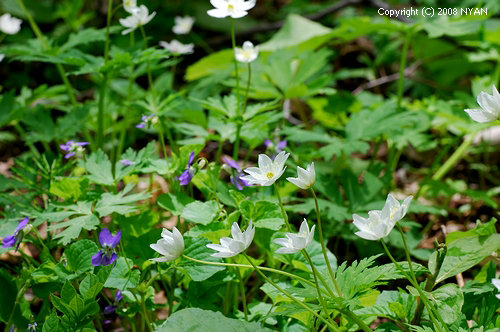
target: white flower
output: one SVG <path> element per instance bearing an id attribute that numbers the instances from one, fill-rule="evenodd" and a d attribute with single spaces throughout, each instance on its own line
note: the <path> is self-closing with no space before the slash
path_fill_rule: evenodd
<path id="1" fill-rule="evenodd" d="M 138 9 L 137 6 L 137 0 L 123 0 L 123 4 L 124 10 L 131 14 Z"/>
<path id="2" fill-rule="evenodd" d="M 382 210 L 373 210 L 368 212 L 369 218 L 364 218 L 355 214 L 353 215 L 354 225 L 361 231 L 354 233 L 358 236 L 364 239 L 371 240 L 378 240 L 387 236 L 391 231 L 397 222 L 402 219 L 407 212 L 410 203 L 413 197 L 411 196 L 407 197 L 401 205 L 390 193 Z"/>
<path id="3" fill-rule="evenodd" d="M 11 34 L 11 35 L 15 34 L 19 32 L 21 28 L 22 20 L 11 16 L 11 15 L 7 13 L 1 16 L 0 17 L 0 31 L 4 32 L 6 34 Z"/>
<path id="4" fill-rule="evenodd" d="M 273 184 L 283 173 L 286 168 L 284 165 L 289 155 L 289 153 L 282 151 L 275 157 L 273 162 L 266 154 L 259 154 L 258 163 L 259 167 L 251 167 L 244 170 L 248 175 L 242 177 L 243 180 L 247 181 L 250 185 L 257 184 L 263 186 L 269 186 Z"/>
<path id="5" fill-rule="evenodd" d="M 194 52 L 194 44 L 190 43 L 191 44 L 183 44 L 178 41 L 174 39 L 169 43 L 164 41 L 160 41 L 159 45 L 170 51 L 171 53 L 176 54 L 189 54 Z"/>
<path id="6" fill-rule="evenodd" d="M 164 257 L 156 258 L 152 258 L 151 261 L 161 262 L 165 262 L 172 261 L 176 259 L 181 256 L 184 250 L 184 241 L 182 235 L 175 226 L 171 232 L 165 228 L 164 228 L 161 235 L 162 239 L 158 240 L 155 244 L 150 244 L 151 248 L 161 254 Z"/>
<path id="7" fill-rule="evenodd" d="M 5 57 L 5 55 L 4 54 L 0 54 L 0 63 Z"/>
<path id="8" fill-rule="evenodd" d="M 172 30 L 175 34 L 188 34 L 191 30 L 194 23 L 194 18 L 189 16 L 182 17 L 176 16 L 175 19 L 175 24 Z"/>
<path id="9" fill-rule="evenodd" d="M 123 35 L 127 34 L 139 27 L 144 25 L 151 21 L 151 20 L 156 14 L 156 12 L 149 14 L 149 11 L 147 7 L 143 5 L 139 6 L 141 7 L 137 7 L 131 11 L 131 16 L 124 19 L 119 20 L 120 24 L 129 29 L 122 31 Z"/>
<path id="10" fill-rule="evenodd" d="M 500 279 L 493 278 L 492 281 L 493 285 L 496 287 L 499 292 L 500 292 Z M 496 296 L 499 300 L 500 298 L 500 294 L 496 294 Z"/>
<path id="11" fill-rule="evenodd" d="M 275 251 L 280 254 L 291 254 L 296 253 L 305 248 L 312 242 L 314 234 L 315 226 L 314 224 L 310 231 L 308 225 L 308 224 L 305 218 L 301 224 L 298 234 L 292 233 L 285 233 L 286 238 L 279 238 L 274 240 L 275 243 L 282 246 L 282 247 Z"/>
<path id="12" fill-rule="evenodd" d="M 210 0 L 211 4 L 216 8 L 207 11 L 207 14 L 213 17 L 219 18 L 223 18 L 229 16 L 233 18 L 240 18 L 245 16 L 249 13 L 247 11 L 254 7 L 256 3 L 256 0 L 251 0 L 247 1 L 241 0 Z"/>
<path id="13" fill-rule="evenodd" d="M 249 41 L 245 41 L 242 48 L 235 48 L 235 57 L 237 61 L 245 63 L 249 63 L 253 61 L 257 58 L 259 52 L 258 47 L 254 47 L 253 43 Z"/>
<path id="14" fill-rule="evenodd" d="M 477 102 L 481 108 L 479 109 L 464 109 L 474 121 L 482 123 L 495 121 L 498 117 L 500 113 L 500 95 L 498 91 L 493 84 L 492 91 L 492 95 L 482 92 L 478 95 Z"/>
<path id="15" fill-rule="evenodd" d="M 252 220 L 246 230 L 243 233 L 236 222 L 233 223 L 231 231 L 233 238 L 224 237 L 220 239 L 220 245 L 216 244 L 208 244 L 207 247 L 214 250 L 219 251 L 210 256 L 223 258 L 232 257 L 237 255 L 247 249 L 250 245 L 254 237 L 255 233 L 255 227 L 252 226 Z"/>
<path id="16" fill-rule="evenodd" d="M 311 163 L 311 164 L 307 166 L 307 170 L 300 167 L 297 167 L 297 173 L 298 177 L 296 178 L 289 177 L 286 179 L 302 189 L 306 190 L 310 188 L 314 185 L 316 178 L 315 170 L 314 166 L 314 162 Z"/>

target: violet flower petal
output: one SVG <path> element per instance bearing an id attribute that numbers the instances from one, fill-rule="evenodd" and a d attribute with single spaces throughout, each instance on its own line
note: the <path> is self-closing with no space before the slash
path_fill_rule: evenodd
<path id="1" fill-rule="evenodd" d="M 6 236 L 3 241 L 3 248 L 7 248 L 14 247 L 17 241 L 15 236 L 13 235 L 8 235 L 10 236 Z"/>
<path id="2" fill-rule="evenodd" d="M 102 250 L 96 254 L 92 256 L 92 262 L 93 266 L 100 266 L 102 262 L 104 253 L 103 252 Z"/>

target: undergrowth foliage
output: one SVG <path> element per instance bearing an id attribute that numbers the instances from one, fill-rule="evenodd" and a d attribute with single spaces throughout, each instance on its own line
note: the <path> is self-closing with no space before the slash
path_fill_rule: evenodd
<path id="1" fill-rule="evenodd" d="M 0 166 L 0 265 L 0 320 L 4 331 L 382 331 L 497 332 L 500 328 L 500 281 L 498 274 L 500 239 L 496 224 L 498 205 L 498 134 L 500 66 L 500 7 L 495 0 L 476 4 L 488 9 L 486 15 L 423 17 L 381 17 L 375 1 L 293 2 L 242 0 L 178 1 L 167 5 L 155 0 L 64 1 L 3 0 L 0 4 L 0 141 L 2 150 Z M 446 2 L 451 9 L 471 5 L 471 1 Z M 393 0 L 385 7 L 408 5 Z M 415 1 L 413 6 L 429 6 L 428 1 Z"/>

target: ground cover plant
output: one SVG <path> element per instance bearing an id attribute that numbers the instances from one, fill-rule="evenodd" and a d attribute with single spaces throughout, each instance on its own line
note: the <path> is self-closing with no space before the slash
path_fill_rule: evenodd
<path id="1" fill-rule="evenodd" d="M 7 331 L 340 331 L 499 331 L 500 324 L 498 204 L 500 85 L 500 4 L 496 1 L 361 1 L 195 0 L 191 1 L 1 0 L 0 5 L 0 282 L 0 327 Z"/>

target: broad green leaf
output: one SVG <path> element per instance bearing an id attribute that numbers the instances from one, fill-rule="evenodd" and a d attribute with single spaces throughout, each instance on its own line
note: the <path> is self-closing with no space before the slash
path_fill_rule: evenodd
<path id="1" fill-rule="evenodd" d="M 64 228 L 63 232 L 57 233 L 54 237 L 54 239 L 59 239 L 61 244 L 66 245 L 79 236 L 82 229 L 85 229 L 89 231 L 96 229 L 99 224 L 99 220 L 92 212 L 92 202 L 81 201 L 74 205 L 67 206 L 65 211 L 59 212 L 45 212 L 40 215 L 41 219 L 46 220 L 52 223 L 47 230 L 56 230 Z M 66 221 L 60 221 L 75 215 L 78 216 Z"/>
<path id="2" fill-rule="evenodd" d="M 181 215 L 183 210 L 185 206 L 194 201 L 193 198 L 181 192 L 177 192 L 175 193 L 166 193 L 159 196 L 157 201 L 159 206 L 170 211 L 174 215 Z"/>
<path id="3" fill-rule="evenodd" d="M 68 39 L 66 43 L 60 47 L 60 51 L 64 51 L 66 50 L 82 44 L 93 43 L 100 41 L 103 42 L 106 40 L 106 29 L 97 30 L 93 28 L 86 28 L 88 29 L 81 30 L 76 33 L 71 34 Z"/>
<path id="4" fill-rule="evenodd" d="M 206 247 L 206 245 L 213 242 L 201 237 L 196 238 L 186 237 L 185 240 L 185 248 L 184 255 L 198 260 L 216 262 L 220 262 L 220 259 L 212 257 L 211 254 L 216 252 Z M 216 273 L 225 269 L 223 266 L 215 266 L 202 264 L 191 261 L 187 259 L 182 259 L 178 266 L 185 270 L 192 280 L 197 281 L 202 281 L 207 279 Z"/>
<path id="5" fill-rule="evenodd" d="M 4 322 L 4 323 L 8 322 L 10 316 L 12 312 L 16 298 L 18 290 L 16 283 L 13 277 L 8 274 L 6 269 L 0 269 L 0 282 L 2 286 L 0 292 L 0 321 Z M 20 324 L 28 324 L 27 320 L 21 315 L 20 306 L 17 306 L 14 315 L 14 323 L 18 326 L 23 326 Z"/>
<path id="6" fill-rule="evenodd" d="M 86 239 L 75 242 L 64 251 L 68 265 L 67 265 L 69 269 L 79 275 L 92 269 L 93 268 L 92 261 L 92 256 L 98 252 L 98 248 L 96 244 L 92 241 Z"/>
<path id="7" fill-rule="evenodd" d="M 467 270 L 477 264 L 500 248 L 500 234 L 492 234 L 487 236 L 476 236 L 456 239 L 447 246 L 447 252 L 435 283 L 438 283 L 448 278 L 456 275 Z"/>
<path id="8" fill-rule="evenodd" d="M 99 184 L 108 185 L 114 185 L 114 179 L 112 174 L 111 163 L 108 157 L 101 149 L 96 152 L 89 155 L 84 163 L 85 168 L 89 174 L 87 177 L 91 181 Z"/>
<path id="9" fill-rule="evenodd" d="M 84 299 L 94 299 L 101 290 L 103 288 L 104 284 L 98 281 L 98 279 L 95 275 L 91 274 L 88 274 L 81 282 L 79 286 L 79 290 Z"/>
<path id="10" fill-rule="evenodd" d="M 262 327 L 258 322 L 247 322 L 243 320 L 228 318 L 222 315 L 222 313 L 196 308 L 187 308 L 176 312 L 169 317 L 167 321 L 158 327 L 157 332 L 199 331 L 208 331 L 241 332 L 271 332 L 272 330 Z"/>
<path id="11" fill-rule="evenodd" d="M 259 49 L 263 51 L 275 51 L 284 48 L 298 46 L 309 41 L 309 44 L 303 46 L 304 49 L 313 49 L 321 44 L 325 40 L 320 40 L 320 42 L 314 42 L 313 38 L 326 35 L 332 31 L 332 30 L 320 24 L 295 14 L 292 14 L 287 17 L 283 26 L 269 41 L 259 45 Z"/>
<path id="12" fill-rule="evenodd" d="M 122 191 L 117 194 L 108 193 L 104 193 L 101 198 L 97 203 L 95 207 L 95 210 L 99 215 L 101 217 L 109 215 L 113 213 L 117 213 L 123 215 L 128 214 L 137 210 L 137 204 L 132 204 L 150 197 L 150 195 L 146 192 L 142 192 L 134 194 L 126 195 L 133 190 L 134 185 L 133 183 L 129 183 Z"/>
<path id="13" fill-rule="evenodd" d="M 446 284 L 435 290 L 432 293 L 432 297 L 437 305 L 438 312 L 439 312 L 445 323 L 450 324 L 454 323 L 458 319 L 462 312 L 462 307 L 464 303 L 464 295 L 461 289 L 455 284 Z"/>
<path id="14" fill-rule="evenodd" d="M 191 222 L 198 223 L 205 225 L 209 224 L 217 217 L 218 209 L 218 205 L 216 201 L 200 202 L 202 201 L 196 201 L 186 205 L 182 213 L 181 217 Z"/>
<path id="15" fill-rule="evenodd" d="M 64 332 L 65 330 L 61 324 L 61 322 L 58 316 L 54 311 L 53 313 L 48 316 L 43 324 L 42 331 L 43 332 Z"/>
<path id="16" fill-rule="evenodd" d="M 213 53 L 212 53 L 187 68 L 185 79 L 188 81 L 193 81 L 218 72 L 220 71 L 231 70 L 232 62 L 234 58 L 234 53 L 232 49 L 227 49 Z"/>
<path id="17" fill-rule="evenodd" d="M 136 269 L 133 269 L 133 262 L 130 258 L 119 257 L 116 262 L 116 264 L 110 274 L 104 285 L 106 287 L 111 288 L 115 288 L 123 291 L 123 290 L 136 287 L 138 285 L 140 276 L 140 271 Z"/>

